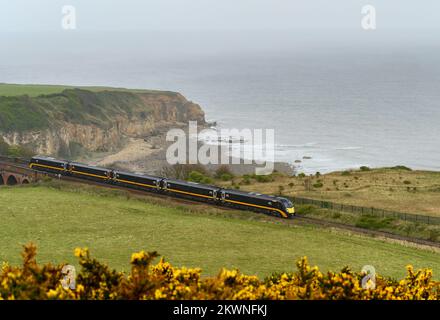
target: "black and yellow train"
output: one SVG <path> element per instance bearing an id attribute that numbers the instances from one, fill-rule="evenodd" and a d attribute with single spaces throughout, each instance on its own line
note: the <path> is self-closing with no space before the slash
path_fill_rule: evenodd
<path id="1" fill-rule="evenodd" d="M 132 173 L 87 165 L 79 163 L 38 156 L 31 158 L 29 165 L 31 169 L 57 174 L 64 176 L 70 176 L 102 183 L 116 185 L 144 191 L 165 194 L 171 196 L 180 197 L 203 202 L 246 210 L 250 210 L 264 213 L 284 218 L 291 218 L 295 215 L 295 210 L 291 201 L 285 198 L 251 192 L 246 192 L 221 188 L 214 186 L 185 181 Z"/>

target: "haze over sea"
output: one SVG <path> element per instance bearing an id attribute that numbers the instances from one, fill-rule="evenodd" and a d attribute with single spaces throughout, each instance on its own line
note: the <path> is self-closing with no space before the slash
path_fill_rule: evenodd
<path id="1" fill-rule="evenodd" d="M 336 31 L 310 31 L 306 34 L 298 31 L 187 32 L 99 33 L 63 32 L 46 34 L 0 33 L 1 46 L 0 59 L 0 82 L 114 86 L 132 88 L 144 88 L 177 91 L 203 107 L 208 121 L 216 121 L 220 128 L 275 128 L 276 160 L 292 163 L 297 160 L 298 171 L 307 173 L 326 172 L 363 166 L 376 167 L 402 165 L 417 169 L 440 170 L 440 48 L 438 35 L 427 32 L 402 30 L 396 33 L 359 31 L 338 35 Z"/>

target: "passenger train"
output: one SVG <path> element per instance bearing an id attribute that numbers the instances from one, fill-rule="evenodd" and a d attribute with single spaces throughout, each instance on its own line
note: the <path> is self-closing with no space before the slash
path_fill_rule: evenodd
<path id="1" fill-rule="evenodd" d="M 283 218 L 292 218 L 295 214 L 295 209 L 291 201 L 285 198 L 251 192 L 246 192 L 222 188 L 215 186 L 196 183 L 179 180 L 127 172 L 92 166 L 76 162 L 55 159 L 50 157 L 37 156 L 31 158 L 29 165 L 30 169 L 56 174 L 63 176 L 70 176 L 93 181 L 101 183 L 125 187 L 148 192 L 163 194 L 170 196 L 185 198 L 212 204 L 240 209 L 261 212 Z"/>

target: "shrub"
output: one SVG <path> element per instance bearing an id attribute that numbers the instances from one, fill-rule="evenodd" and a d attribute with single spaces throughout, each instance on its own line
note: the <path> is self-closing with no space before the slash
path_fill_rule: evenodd
<path id="1" fill-rule="evenodd" d="M 256 181 L 261 183 L 265 183 L 273 181 L 273 177 L 270 175 L 255 175 L 254 177 Z"/>
<path id="2" fill-rule="evenodd" d="M 212 179 L 211 178 L 206 176 L 200 172 L 196 171 L 192 171 L 189 175 L 188 180 L 194 182 L 201 183 L 205 183 L 207 184 L 212 183 Z"/>
<path id="3" fill-rule="evenodd" d="M 230 169 L 227 165 L 221 165 L 215 172 L 215 178 L 224 180 L 223 179 L 222 176 L 225 175 L 232 177 L 226 180 L 231 180 L 234 175 L 232 173 Z"/>
<path id="4" fill-rule="evenodd" d="M 371 171 L 371 169 L 369 167 L 365 166 L 361 166 L 360 169 L 360 171 Z"/>
<path id="5" fill-rule="evenodd" d="M 437 241 L 440 236 L 440 231 L 435 229 L 430 229 L 429 231 L 429 235 L 428 239 L 431 241 Z"/>
<path id="6" fill-rule="evenodd" d="M 299 206 L 295 206 L 296 212 L 300 215 L 306 215 L 314 212 L 317 209 L 314 206 L 310 205 L 301 205 Z"/>
<path id="7" fill-rule="evenodd" d="M 319 188 L 323 187 L 323 183 L 319 181 L 313 184 L 314 189 L 315 188 Z"/>
<path id="8" fill-rule="evenodd" d="M 306 177 L 305 173 L 302 173 L 302 172 L 298 174 L 298 177 L 301 178 L 305 178 Z"/>
<path id="9" fill-rule="evenodd" d="M 408 167 L 402 165 L 398 165 L 398 166 L 391 167 L 390 169 L 396 170 L 411 171 L 412 171 L 412 169 Z"/>
<path id="10" fill-rule="evenodd" d="M 351 172 L 349 171 L 344 171 L 340 174 L 343 176 L 347 176 L 351 175 Z"/>
<path id="11" fill-rule="evenodd" d="M 220 177 L 221 180 L 224 181 L 229 181 L 233 179 L 233 176 L 232 175 L 227 173 L 223 173 Z"/>
<path id="12" fill-rule="evenodd" d="M 338 272 L 321 272 L 318 268 L 309 265 L 307 257 L 301 258 L 296 264 L 297 272 L 274 273 L 262 281 L 257 276 L 243 274 L 237 269 L 222 269 L 215 277 L 202 277 L 200 268 L 178 268 L 161 258 L 157 264 L 152 263 L 159 256 L 157 252 L 140 251 L 131 255 L 131 271 L 127 274 L 113 270 L 106 265 L 91 257 L 88 249 L 75 249 L 75 255 L 78 259 L 80 268 L 76 278 L 76 285 L 74 289 L 64 288 L 60 281 L 63 277 L 61 265 L 38 265 L 36 261 L 36 246 L 26 245 L 23 254 L 23 265 L 18 267 L 4 264 L 0 272 L 0 299 L 103 300 L 136 300 L 140 299 L 157 300 L 161 299 L 186 300 L 286 300 L 313 299 L 324 300 L 383 300 L 388 299 L 411 300 L 440 300 L 440 282 L 433 280 L 432 270 L 426 269 L 415 271 L 412 266 L 407 266 L 407 276 L 399 281 L 377 275 L 374 287 L 363 288 L 362 281 L 365 277 L 365 273 L 352 271 L 349 267 L 344 267 Z"/>
<path id="13" fill-rule="evenodd" d="M 8 154 L 9 146 L 4 140 L 3 137 L 0 136 L 0 155 L 6 155 Z"/>
<path id="14" fill-rule="evenodd" d="M 204 166 L 203 166 L 199 164 L 177 164 L 170 166 L 166 166 L 161 169 L 161 175 L 162 175 L 168 178 L 174 178 L 178 179 L 189 180 L 189 176 L 191 172 L 196 171 L 206 176 L 208 175 L 207 171 Z"/>
<path id="15" fill-rule="evenodd" d="M 404 180 L 403 183 L 407 185 L 411 184 L 411 181 L 407 180 Z"/>
<path id="16" fill-rule="evenodd" d="M 12 157 L 16 157 L 29 158 L 33 156 L 34 155 L 33 151 L 23 146 L 17 145 L 11 145 L 8 147 L 7 154 L 8 156 Z"/>

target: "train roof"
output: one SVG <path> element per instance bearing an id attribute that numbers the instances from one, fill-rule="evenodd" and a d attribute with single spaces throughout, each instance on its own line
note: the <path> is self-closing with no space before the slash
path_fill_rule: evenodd
<path id="1" fill-rule="evenodd" d="M 198 183 L 196 182 L 173 179 L 169 179 L 167 178 L 165 179 L 168 183 L 169 182 L 177 184 L 184 185 L 192 187 L 196 187 L 215 190 L 221 189 L 220 187 L 212 185 Z"/>
<path id="2" fill-rule="evenodd" d="M 116 175 L 117 174 L 121 174 L 131 176 L 147 178 L 154 180 L 154 179 L 159 180 L 163 179 L 163 178 L 155 176 L 147 175 L 139 173 L 135 173 L 126 171 L 121 171 L 115 170 Z"/>
<path id="3" fill-rule="evenodd" d="M 245 196 L 256 197 L 266 199 L 272 201 L 281 200 L 281 198 L 271 195 L 263 194 L 255 192 L 247 192 L 238 190 L 228 189 L 222 189 L 226 192 L 232 194 L 240 195 Z"/>
<path id="4" fill-rule="evenodd" d="M 44 156 L 36 155 L 38 156 L 34 156 L 30 159 L 42 160 L 51 161 L 63 162 L 67 162 L 67 160 L 62 160 L 58 159 L 48 156 Z"/>
<path id="5" fill-rule="evenodd" d="M 102 170 L 103 171 L 111 171 L 112 169 L 101 167 L 90 165 L 85 164 L 77 162 L 72 162 L 69 164 L 76 166 L 81 166 L 86 168 Z"/>

